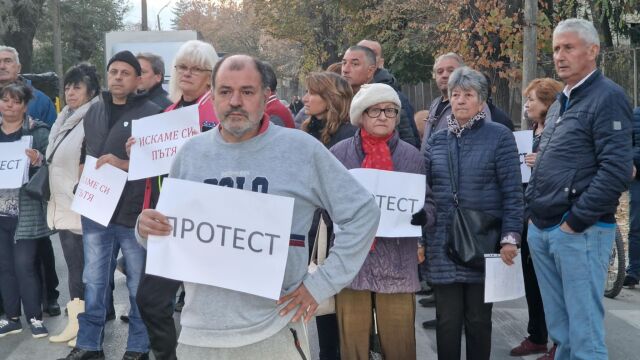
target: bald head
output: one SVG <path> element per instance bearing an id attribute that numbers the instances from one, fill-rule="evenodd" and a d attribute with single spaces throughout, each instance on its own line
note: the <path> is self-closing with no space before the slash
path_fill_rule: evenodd
<path id="1" fill-rule="evenodd" d="M 257 72 L 260 76 L 262 87 L 263 90 L 269 88 L 269 81 L 268 70 L 263 62 L 251 56 L 241 54 L 239 55 L 233 55 L 225 57 L 214 66 L 212 73 L 212 88 L 215 88 L 218 73 L 222 71 L 239 71 L 244 70 L 247 66 Z"/>
<path id="2" fill-rule="evenodd" d="M 381 46 L 379 42 L 365 39 L 360 41 L 357 45 L 371 49 L 375 54 L 376 58 L 376 64 L 377 68 L 384 68 L 384 59 L 382 55 L 382 50 Z"/>

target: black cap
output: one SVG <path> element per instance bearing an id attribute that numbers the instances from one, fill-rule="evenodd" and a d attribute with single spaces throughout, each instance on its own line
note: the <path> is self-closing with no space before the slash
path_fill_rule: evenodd
<path id="1" fill-rule="evenodd" d="M 107 71 L 112 63 L 116 61 L 124 62 L 130 65 L 135 69 L 137 76 L 141 76 L 141 67 L 139 62 L 137 58 L 128 50 L 124 50 L 117 53 L 109 60 L 107 67 Z"/>

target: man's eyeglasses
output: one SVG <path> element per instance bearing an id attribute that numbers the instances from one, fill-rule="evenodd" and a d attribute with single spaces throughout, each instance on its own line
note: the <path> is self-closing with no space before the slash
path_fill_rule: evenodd
<path id="1" fill-rule="evenodd" d="M 387 118 L 391 118 L 396 117 L 399 112 L 400 111 L 396 108 L 385 108 L 383 109 L 375 107 L 373 108 L 369 108 L 365 110 L 365 112 L 368 116 L 372 118 L 377 118 L 383 111 Z"/>
<path id="2" fill-rule="evenodd" d="M 187 72 L 190 72 L 191 74 L 198 75 L 202 74 L 206 72 L 210 72 L 213 70 L 209 69 L 201 68 L 196 66 L 192 67 L 189 67 L 183 64 L 180 64 L 175 66 L 175 70 L 176 69 L 178 73 L 183 74 Z"/>

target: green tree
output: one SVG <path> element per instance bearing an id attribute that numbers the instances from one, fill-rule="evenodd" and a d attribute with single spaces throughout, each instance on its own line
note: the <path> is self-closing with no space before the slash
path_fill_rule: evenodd
<path id="1" fill-rule="evenodd" d="M 82 0 L 65 0 L 60 2 L 63 64 L 65 70 L 71 66 L 83 61 L 89 61 L 97 66 L 99 70 L 104 70 L 104 41 L 106 32 L 122 29 L 124 15 L 130 8 L 121 1 L 109 0 L 93 0 L 89 2 Z M 34 70 L 38 72 L 50 71 L 53 69 L 52 26 L 50 19 L 44 16 L 36 36 L 37 43 L 34 56 Z"/>
<path id="2" fill-rule="evenodd" d="M 33 40 L 42 17 L 45 0 L 0 0 L 0 43 L 6 45 L 14 47 L 19 53 L 22 66 L 22 72 L 31 72 L 33 48 Z"/>
<path id="3" fill-rule="evenodd" d="M 320 68 L 324 69 L 331 64 L 341 60 L 341 54 L 349 44 L 348 33 L 344 30 L 348 24 L 348 18 L 343 9 L 340 1 L 332 0 L 255 0 L 255 7 L 258 26 L 264 30 L 266 34 L 276 39 L 286 40 L 299 45 L 303 49 L 302 60 L 302 68 L 304 73 Z"/>

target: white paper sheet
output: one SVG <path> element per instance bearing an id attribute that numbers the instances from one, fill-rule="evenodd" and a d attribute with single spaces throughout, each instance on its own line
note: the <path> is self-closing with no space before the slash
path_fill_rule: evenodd
<path id="1" fill-rule="evenodd" d="M 194 105 L 140 119 L 132 121 L 132 137 L 136 138 L 136 143 L 132 146 L 131 150 L 128 179 L 133 180 L 168 174 L 173 160 L 177 152 L 188 139 L 200 133 L 199 128 L 199 114 L 198 105 Z"/>
<path id="2" fill-rule="evenodd" d="M 383 237 L 417 237 L 422 236 L 422 230 L 420 226 L 412 225 L 410 222 L 413 214 L 423 209 L 426 189 L 426 177 L 423 175 L 399 172 L 359 168 L 349 170 L 352 175 L 368 190 L 374 195 L 381 211 L 381 216 L 376 236 Z"/>
<path id="3" fill-rule="evenodd" d="M 521 258 L 520 252 L 514 259 L 514 264 L 509 266 L 504 263 L 498 254 L 485 254 L 486 265 L 485 272 L 485 303 L 497 302 L 517 299 L 525 295 Z"/>
<path id="4" fill-rule="evenodd" d="M 122 193 L 127 180 L 127 173 L 109 164 L 102 165 L 99 169 L 95 169 L 97 159 L 88 155 L 85 161 L 84 167 L 71 207 L 72 210 L 104 226 L 108 226 Z"/>
<path id="5" fill-rule="evenodd" d="M 520 164 L 522 180 L 523 183 L 528 183 L 531 175 L 531 169 L 524 161 L 524 156 L 532 152 L 533 140 L 533 130 L 525 130 L 523 131 L 517 131 L 513 132 L 516 140 L 520 159 Z"/>
<path id="6" fill-rule="evenodd" d="M 0 189 L 15 189 L 19 188 L 28 180 L 29 160 L 25 151 L 28 147 L 28 143 L 21 141 L 0 143 Z"/>
<path id="7" fill-rule="evenodd" d="M 288 254 L 294 202 L 293 198 L 272 195 L 183 180 L 168 178 L 164 182 L 156 209 L 172 219 L 173 233 L 165 237 L 150 236 L 147 243 L 147 253 L 146 272 L 168 278 L 226 288 L 276 300 L 280 295 Z"/>

